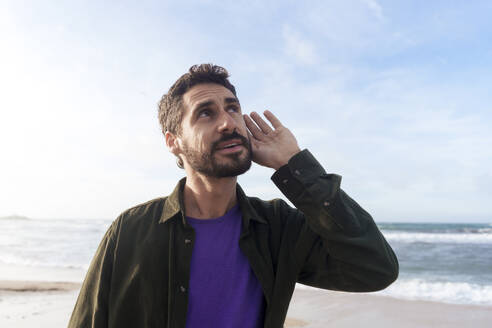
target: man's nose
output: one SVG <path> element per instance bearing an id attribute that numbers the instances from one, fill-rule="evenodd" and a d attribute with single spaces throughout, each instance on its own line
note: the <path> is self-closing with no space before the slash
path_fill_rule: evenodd
<path id="1" fill-rule="evenodd" d="M 223 112 L 220 119 L 219 128 L 219 132 L 223 133 L 224 132 L 230 132 L 234 131 L 237 127 L 237 123 L 234 119 L 229 113 L 225 112 Z"/>

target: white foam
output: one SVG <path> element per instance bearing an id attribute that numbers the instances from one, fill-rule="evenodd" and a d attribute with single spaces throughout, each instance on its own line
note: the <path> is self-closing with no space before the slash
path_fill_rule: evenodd
<path id="1" fill-rule="evenodd" d="M 409 232 L 383 231 L 383 234 L 388 241 L 395 241 L 411 243 L 414 242 L 443 243 L 459 243 L 482 244 L 492 244 L 492 233 L 431 233 L 413 232 Z"/>
<path id="2" fill-rule="evenodd" d="M 67 259 L 60 259 L 45 257 L 38 257 L 38 258 L 18 256 L 11 254 L 0 253 L 0 262 L 4 264 L 8 264 L 24 266 L 29 267 L 36 267 L 67 268 L 82 269 L 86 270 L 89 264 L 89 260 L 82 263 Z M 82 259 L 78 259 L 79 261 Z"/>
<path id="3" fill-rule="evenodd" d="M 458 304 L 492 305 L 492 285 L 481 285 L 462 282 L 434 282 L 414 278 L 416 279 L 400 279 L 383 291 L 377 293 L 387 295 L 399 298 L 417 300 L 426 300 Z"/>
<path id="4" fill-rule="evenodd" d="M 414 300 L 431 301 L 454 304 L 484 305 L 488 306 L 492 305 L 492 285 L 482 285 L 459 282 L 433 282 L 420 279 L 399 279 L 385 290 L 374 293 L 379 295 L 390 296 L 402 299 Z M 295 288 L 300 289 L 318 289 L 312 287 L 306 286 L 298 283 Z"/>
<path id="5" fill-rule="evenodd" d="M 0 262 L 11 265 L 16 265 L 31 268 L 46 268 L 87 269 L 91 259 L 104 233 L 111 221 L 103 220 L 38 220 L 0 220 Z"/>
<path id="6" fill-rule="evenodd" d="M 59 281 L 82 282 L 87 270 L 73 268 L 53 267 L 27 266 L 11 264 L 6 264 L 0 261 L 0 280 L 13 280 L 36 281 Z"/>

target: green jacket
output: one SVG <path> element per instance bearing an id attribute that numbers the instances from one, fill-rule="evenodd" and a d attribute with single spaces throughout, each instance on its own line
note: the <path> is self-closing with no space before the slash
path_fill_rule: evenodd
<path id="1" fill-rule="evenodd" d="M 263 289 L 266 305 L 264 327 L 282 327 L 296 282 L 320 288 L 353 292 L 366 292 L 384 289 L 398 277 L 398 260 L 369 214 L 365 211 L 340 188 L 341 176 L 327 174 L 308 150 L 303 150 L 273 174 L 272 180 L 297 209 L 279 199 L 264 201 L 254 197 L 247 197 L 238 184 L 237 195 L 243 222 L 239 245 L 249 262 Z M 114 328 L 137 327 L 185 327 L 190 263 L 194 242 L 194 231 L 184 218 L 182 190 L 186 179 L 182 179 L 170 196 L 153 200 L 126 210 L 112 224 L 104 236 L 90 265 L 69 323 L 69 327 L 110 327 Z"/>

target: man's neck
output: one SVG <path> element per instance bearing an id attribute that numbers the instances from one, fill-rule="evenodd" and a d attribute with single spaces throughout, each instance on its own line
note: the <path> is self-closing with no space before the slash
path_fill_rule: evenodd
<path id="1" fill-rule="evenodd" d="M 185 215 L 195 218 L 203 219 L 216 218 L 222 216 L 235 205 L 237 204 L 236 187 L 237 177 L 223 178 L 212 178 L 201 175 L 192 174 L 187 176 L 186 183 L 183 191 L 185 211 Z"/>

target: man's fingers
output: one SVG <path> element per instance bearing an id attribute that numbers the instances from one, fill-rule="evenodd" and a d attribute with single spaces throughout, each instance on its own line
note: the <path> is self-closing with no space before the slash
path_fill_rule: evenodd
<path id="1" fill-rule="evenodd" d="M 273 131 L 271 127 L 269 126 L 267 122 L 264 121 L 258 113 L 254 112 L 253 111 L 250 115 L 251 117 L 255 122 L 264 134 L 267 134 Z"/>
<path id="2" fill-rule="evenodd" d="M 247 131 L 247 132 L 250 142 L 251 145 L 253 149 L 254 151 L 257 147 L 258 140 L 252 135 L 250 131 Z"/>
<path id="3" fill-rule="evenodd" d="M 261 138 L 264 134 L 263 133 L 248 115 L 243 115 L 246 125 L 251 134 L 252 134 L 253 138 L 257 139 Z"/>
<path id="4" fill-rule="evenodd" d="M 278 118 L 271 112 L 269 110 L 265 110 L 264 113 L 265 117 L 269 120 L 273 127 L 276 129 L 280 128 L 282 125 Z"/>

